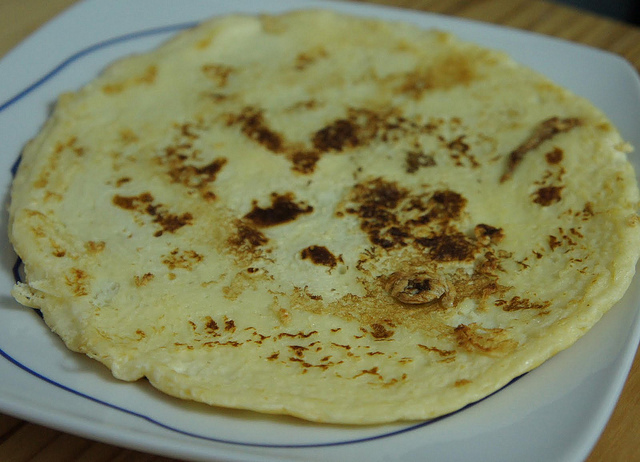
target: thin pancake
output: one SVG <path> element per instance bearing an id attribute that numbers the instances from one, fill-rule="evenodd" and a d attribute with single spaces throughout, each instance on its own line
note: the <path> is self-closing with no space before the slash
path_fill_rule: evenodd
<path id="1" fill-rule="evenodd" d="M 501 53 L 460 41 L 446 33 L 321 11 L 303 11 L 277 16 L 232 16 L 214 19 L 184 33 L 153 52 L 120 60 L 80 91 L 63 95 L 41 133 L 26 148 L 12 190 L 10 236 L 25 265 L 26 280 L 17 284 L 13 294 L 21 303 L 41 310 L 48 325 L 73 349 L 104 363 L 121 380 L 145 378 L 167 394 L 221 406 L 295 415 L 313 421 L 362 424 L 435 417 L 483 397 L 577 341 L 623 294 L 632 278 L 640 247 L 637 207 L 639 196 L 634 173 L 626 157 L 629 147 L 600 110 Z"/>

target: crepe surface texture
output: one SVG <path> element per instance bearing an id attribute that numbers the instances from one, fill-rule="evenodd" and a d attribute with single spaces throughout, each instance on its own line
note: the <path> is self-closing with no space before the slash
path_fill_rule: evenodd
<path id="1" fill-rule="evenodd" d="M 144 377 L 169 395 L 225 407 L 292 415 L 317 422 L 363 424 L 436 417 L 483 398 L 575 342 L 624 294 L 633 276 L 640 246 L 637 210 L 639 196 L 634 172 L 626 157 L 630 149 L 606 117 L 590 103 L 500 53 L 461 41 L 447 33 L 313 9 L 276 16 L 232 16 L 216 18 L 184 32 L 156 50 L 120 60 L 79 91 L 62 95 L 40 134 L 27 145 L 12 188 L 9 237 L 24 263 L 25 278 L 12 291 L 20 303 L 40 309 L 48 326 L 73 350 L 104 363 L 118 379 L 132 381 Z"/>

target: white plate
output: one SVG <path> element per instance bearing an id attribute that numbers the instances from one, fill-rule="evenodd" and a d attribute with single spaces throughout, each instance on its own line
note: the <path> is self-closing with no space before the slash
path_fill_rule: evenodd
<path id="1" fill-rule="evenodd" d="M 631 364 L 640 335 L 638 311 L 640 292 L 636 279 L 627 295 L 581 341 L 487 399 L 448 416 L 426 423 L 363 427 L 338 427 L 307 423 L 291 418 L 264 416 L 242 411 L 224 411 L 167 397 L 143 382 L 131 384 L 115 381 L 105 368 L 83 356 L 69 352 L 46 327 L 35 312 L 21 307 L 10 297 L 15 257 L 6 238 L 6 213 L 0 227 L 0 411 L 97 440 L 164 455 L 197 460 L 327 460 L 568 461 L 583 460 L 594 445 L 614 407 Z M 630 142 L 640 147 L 640 83 L 633 68 L 623 59 L 604 52 L 529 33 L 431 14 L 359 4 L 298 0 L 185 1 L 165 0 L 86 0 L 49 23 L 0 61 L 0 184 L 7 202 L 12 166 L 26 141 L 38 131 L 58 93 L 85 84 L 112 60 L 123 55 L 152 48 L 176 32 L 212 15 L 233 12 L 279 11 L 312 6 L 326 7 L 351 13 L 408 21 L 453 32 L 463 38 L 504 51 L 592 101 L 606 112 Z"/>

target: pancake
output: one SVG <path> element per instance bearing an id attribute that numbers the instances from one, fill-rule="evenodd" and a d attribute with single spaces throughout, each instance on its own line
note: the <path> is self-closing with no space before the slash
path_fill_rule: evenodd
<path id="1" fill-rule="evenodd" d="M 48 326 L 72 349 L 105 364 L 119 380 L 134 381 L 143 378 L 169 395 L 223 407 L 291 415 L 312 421 L 345 424 L 369 424 L 438 417 L 485 397 L 572 344 L 585 333 L 622 297 L 633 277 L 640 247 L 637 182 L 627 154 L 632 150 L 604 114 L 588 102 L 500 52 L 462 41 L 447 32 L 311 9 L 272 16 L 237 15 L 214 18 L 180 34 L 152 52 L 123 58 L 77 92 L 62 94 L 41 132 L 26 146 L 12 186 L 9 231 L 12 244 L 24 263 L 24 277 L 12 291 L 18 302 L 41 311 Z"/>

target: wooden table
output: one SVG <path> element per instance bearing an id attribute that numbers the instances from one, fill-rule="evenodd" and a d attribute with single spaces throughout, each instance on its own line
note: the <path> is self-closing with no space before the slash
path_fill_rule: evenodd
<path id="1" fill-rule="evenodd" d="M 530 30 L 586 44 L 616 53 L 624 57 L 640 71 L 640 28 L 635 27 L 578 10 L 539 0 L 368 0 L 373 3 L 384 4 L 468 18 Z M 169 461 L 173 459 L 146 454 L 92 441 L 46 428 L 0 413 L 0 461 L 56 462 L 65 461 L 127 461 L 131 462 L 152 461 Z M 640 356 L 637 356 L 619 402 L 604 432 L 587 462 L 640 461 Z M 0 57 L 5 54 L 30 33 L 77 0 L 0 0 Z"/>

